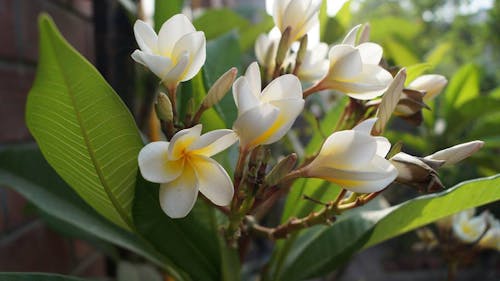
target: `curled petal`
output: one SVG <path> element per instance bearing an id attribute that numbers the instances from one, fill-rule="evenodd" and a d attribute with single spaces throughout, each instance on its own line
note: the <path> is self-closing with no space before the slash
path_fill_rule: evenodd
<path id="1" fill-rule="evenodd" d="M 189 33 L 196 32 L 195 28 L 186 16 L 182 14 L 177 14 L 172 17 L 165 22 L 160 29 L 158 36 L 158 48 L 160 52 L 163 56 L 171 56 L 175 45 L 180 38 Z"/>
<path id="2" fill-rule="evenodd" d="M 235 103 L 238 108 L 238 114 L 239 116 L 243 114 L 249 110 L 255 107 L 259 106 L 260 102 L 259 98 L 254 92 L 246 76 L 238 78 L 233 85 L 233 95 Z"/>
<path id="3" fill-rule="evenodd" d="M 379 137 L 375 137 L 377 144 L 377 150 L 376 155 L 383 157 L 384 157 L 389 153 L 391 146 L 390 142 L 384 137 L 383 137 L 377 136 Z"/>
<path id="4" fill-rule="evenodd" d="M 317 169 L 311 169 L 307 175 L 320 178 L 333 182 L 350 191 L 360 193 L 368 193 L 380 191 L 394 181 L 397 176 L 397 171 L 393 165 L 385 159 L 376 155 L 372 161 L 372 162 L 365 166 L 354 170 L 345 170 L 328 167 L 321 167 Z"/>
<path id="5" fill-rule="evenodd" d="M 135 37 L 140 49 L 144 52 L 150 54 L 157 53 L 158 49 L 157 48 L 157 44 L 158 38 L 154 30 L 147 24 L 141 20 L 137 20 L 134 25 L 134 33 Z"/>
<path id="6" fill-rule="evenodd" d="M 177 60 L 177 64 L 162 78 L 162 82 L 170 85 L 175 86 L 181 81 L 183 81 L 183 78 L 186 72 L 189 65 L 189 54 L 186 50 Z"/>
<path id="7" fill-rule="evenodd" d="M 261 100 L 265 102 L 269 102 L 274 101 L 285 99 L 293 99 L 302 100 L 302 89 L 301 84 L 298 78 L 294 75 L 290 74 L 285 75 L 281 76 L 274 80 L 262 91 L 262 95 Z"/>
<path id="8" fill-rule="evenodd" d="M 373 127 L 377 120 L 377 118 L 372 118 L 365 120 L 354 127 L 353 130 L 363 133 L 367 134 L 371 134 Z"/>
<path id="9" fill-rule="evenodd" d="M 279 114 L 279 109 L 269 104 L 263 104 L 262 106 L 258 106 L 251 109 L 240 115 L 233 125 L 233 129 L 238 135 L 240 140 L 240 144 L 242 147 L 247 146 L 253 147 L 266 141 L 270 137 L 269 131 L 273 129 L 272 127 L 275 123 Z"/>
<path id="10" fill-rule="evenodd" d="M 254 62 L 250 64 L 245 73 L 245 77 L 247 80 L 253 95 L 257 97 L 260 95 L 261 91 L 261 81 L 260 70 L 257 62 Z"/>
<path id="11" fill-rule="evenodd" d="M 302 111 L 305 103 L 303 99 L 285 99 L 281 100 L 277 100 L 270 103 L 271 104 L 279 109 L 279 114 L 274 124 L 269 129 L 267 133 L 266 140 L 261 143 L 264 144 L 270 144 L 275 142 L 281 139 L 290 129 L 298 116 Z"/>
<path id="12" fill-rule="evenodd" d="M 211 131 L 200 136 L 200 138 L 193 143 L 189 149 L 194 153 L 198 155 L 202 155 L 206 157 L 210 157 L 224 150 L 234 144 L 238 139 L 236 134 L 232 130 L 226 129 L 217 130 Z"/>
<path id="13" fill-rule="evenodd" d="M 355 48 L 349 45 L 336 45 L 331 48 L 329 53 L 330 67 L 330 71 L 327 79 L 342 80 L 352 79 L 354 77 L 358 76 L 363 70 L 363 66 L 361 58 L 359 51 Z"/>
<path id="14" fill-rule="evenodd" d="M 363 72 L 358 76 L 349 81 L 327 81 L 331 84 L 331 88 L 341 91 L 353 98 L 361 100 L 369 100 L 382 95 L 392 80 L 392 75 L 388 71 L 377 65 L 363 65 Z"/>
<path id="15" fill-rule="evenodd" d="M 167 183 L 161 184 L 159 197 L 162 210 L 171 218 L 183 218 L 190 212 L 196 202 L 198 191 L 198 184 L 194 170 L 187 164 L 181 175 L 174 181 Z"/>
<path id="16" fill-rule="evenodd" d="M 356 44 L 357 35 L 359 30 L 362 25 L 360 24 L 358 24 L 349 31 L 342 42 L 342 44 L 350 45 L 355 46 Z"/>
<path id="17" fill-rule="evenodd" d="M 170 72 L 173 66 L 172 62 L 169 58 L 150 54 L 139 51 L 134 53 L 133 58 L 140 58 L 140 60 L 135 60 L 140 63 L 144 62 L 147 67 L 157 76 L 162 79 Z"/>
<path id="18" fill-rule="evenodd" d="M 383 52 L 383 50 L 381 46 L 375 43 L 369 42 L 361 44 L 357 47 L 359 51 L 364 65 L 365 64 L 373 64 L 378 65 L 380 62 L 382 58 Z"/>
<path id="19" fill-rule="evenodd" d="M 138 156 L 138 163 L 142 175 L 146 180 L 157 183 L 164 183 L 169 182 L 177 178 L 181 173 L 183 169 L 184 163 L 183 161 L 169 161 L 167 155 L 169 144 L 168 142 L 159 141 L 150 143 L 142 148 Z"/>
<path id="20" fill-rule="evenodd" d="M 195 170 L 198 181 L 199 191 L 206 197 L 215 204 L 219 206 L 228 206 L 232 199 L 234 193 L 233 186 L 231 179 L 223 167 L 214 160 L 210 158 L 200 156 L 193 159 L 192 163 Z"/>
<path id="21" fill-rule="evenodd" d="M 309 165 L 311 171 L 321 167 L 328 167 L 338 169 L 355 169 L 367 165 L 374 157 L 377 151 L 377 144 L 373 137 L 366 134 L 357 132 L 353 130 L 346 130 L 333 133 L 324 143 L 317 157 Z"/>
<path id="22" fill-rule="evenodd" d="M 200 31 L 186 34 L 179 39 L 175 45 L 172 55 L 174 57 L 181 57 L 186 51 L 189 55 L 188 65 L 185 72 L 182 76 L 180 81 L 186 81 L 192 79 L 199 71 L 205 62 L 206 58 L 206 41 L 204 33 Z"/>
<path id="23" fill-rule="evenodd" d="M 168 155 L 170 160 L 176 160 L 182 157 L 183 152 L 184 152 L 200 137 L 202 126 L 199 124 L 191 128 L 184 129 L 176 133 L 172 138 L 170 144 L 168 148 Z"/>

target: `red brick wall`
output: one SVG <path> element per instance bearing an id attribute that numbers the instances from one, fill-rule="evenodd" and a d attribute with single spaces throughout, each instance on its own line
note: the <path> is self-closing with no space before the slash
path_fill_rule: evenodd
<path id="1" fill-rule="evenodd" d="M 51 15 L 67 40 L 90 61 L 95 61 L 94 44 L 93 5 L 91 0 L 0 0 L 0 145 L 32 141 L 24 121 L 24 110 L 27 94 L 34 78 L 38 53 L 38 40 L 37 17 L 43 11 Z M 51 230 L 38 218 L 26 212 L 26 200 L 11 190 L 0 188 L 0 271 L 29 271 L 50 272 L 86 276 L 105 276 L 105 261 L 103 255 L 84 242 L 63 237 Z"/>

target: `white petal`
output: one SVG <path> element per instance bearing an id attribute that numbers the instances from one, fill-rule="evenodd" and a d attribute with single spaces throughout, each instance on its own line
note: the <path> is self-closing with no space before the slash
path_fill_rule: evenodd
<path id="1" fill-rule="evenodd" d="M 353 169 L 367 165 L 375 156 L 377 149 L 377 145 L 376 141 L 372 136 L 352 130 L 334 132 L 324 143 L 317 157 L 310 163 L 311 169 L 317 169 L 314 167 L 320 167 L 325 166 L 338 169 Z"/>
<path id="2" fill-rule="evenodd" d="M 267 60 L 266 59 L 267 53 L 272 43 L 267 34 L 264 33 L 259 35 L 255 43 L 255 47 L 254 49 L 256 57 L 259 63 L 260 64 L 266 66 L 270 63 L 265 61 Z"/>
<path id="3" fill-rule="evenodd" d="M 303 99 L 302 88 L 300 81 L 295 75 L 290 74 L 286 74 L 279 77 L 274 80 L 262 91 L 262 95 L 261 100 L 265 102 L 277 101 L 284 99 L 294 99 L 301 100 Z"/>
<path id="4" fill-rule="evenodd" d="M 137 42 L 141 50 L 147 53 L 153 54 L 158 52 L 157 48 L 157 44 L 158 38 L 154 30 L 147 24 L 141 20 L 137 20 L 134 25 L 134 34 Z"/>
<path id="5" fill-rule="evenodd" d="M 147 65 L 145 61 L 142 58 L 144 52 L 140 50 L 135 50 L 132 54 L 131 56 L 133 60 L 147 67 Z"/>
<path id="6" fill-rule="evenodd" d="M 189 33 L 196 32 L 195 28 L 186 16 L 182 14 L 177 14 L 172 17 L 165 22 L 162 26 L 159 32 L 158 37 L 158 48 L 162 55 L 167 56 L 171 56 L 175 45 L 180 38 Z"/>
<path id="7" fill-rule="evenodd" d="M 376 43 L 368 42 L 369 43 L 364 43 L 357 46 L 358 51 L 359 50 L 362 60 L 363 64 L 373 64 L 378 65 L 382 59 L 383 51 L 382 47 Z"/>
<path id="8" fill-rule="evenodd" d="M 187 150 L 200 136 L 202 128 L 201 123 L 191 128 L 184 129 L 178 132 L 172 137 L 168 151 L 169 159 L 173 160 L 177 160 L 181 157 L 183 152 Z"/>
<path id="9" fill-rule="evenodd" d="M 468 220 L 461 220 L 457 223 L 454 222 L 453 227 L 453 232 L 458 238 L 464 242 L 469 243 L 473 243 L 479 239 L 486 229 L 486 223 L 483 217 L 479 216 Z"/>
<path id="10" fill-rule="evenodd" d="M 164 183 L 169 182 L 177 178 L 183 170 L 183 161 L 170 161 L 168 158 L 168 152 L 169 142 L 159 141 L 157 142 L 153 142 L 148 144 L 142 148 L 138 156 L 138 164 L 142 175 L 146 180 L 157 183 Z"/>
<path id="11" fill-rule="evenodd" d="M 426 93 L 423 100 L 431 100 L 441 92 L 446 85 L 448 81 L 444 76 L 440 75 L 432 74 L 427 75 L 423 75 L 418 77 L 409 84 L 408 88 L 427 92 Z"/>
<path id="12" fill-rule="evenodd" d="M 391 82 L 392 80 L 392 75 L 387 71 L 381 67 L 377 65 L 363 65 L 363 72 L 358 76 L 354 78 L 350 81 L 335 81 L 332 84 L 332 88 L 340 91 L 345 93 L 351 97 L 362 100 L 367 100 L 372 99 L 379 96 L 383 94 Z"/>
<path id="13" fill-rule="evenodd" d="M 311 4 L 311 0 L 302 0 L 298 1 L 296 0 L 292 0 L 287 6 L 284 12 L 283 19 L 283 27 L 285 28 L 289 26 L 292 28 L 292 32 L 295 33 L 294 29 L 300 28 L 304 24 L 306 15 L 307 16 L 306 12 Z"/>
<path id="14" fill-rule="evenodd" d="M 390 162 L 383 158 L 375 155 L 372 162 L 365 166 L 354 170 L 344 170 L 331 167 L 321 167 L 317 169 L 311 170 L 309 176 L 321 178 L 338 184 L 342 187 L 353 192 L 362 193 L 367 193 L 376 192 L 382 190 L 396 179 L 398 173 L 395 167 Z"/>
<path id="15" fill-rule="evenodd" d="M 171 61 L 169 58 L 156 55 L 153 55 L 145 53 L 137 53 L 142 59 L 142 60 L 153 73 L 161 79 L 163 79 L 167 73 L 171 70 L 173 66 Z"/>
<path id="16" fill-rule="evenodd" d="M 247 80 L 249 85 L 252 92 L 255 97 L 259 97 L 261 93 L 261 89 L 262 89 L 260 72 L 259 65 L 256 63 L 258 62 L 254 62 L 250 64 L 245 73 L 245 77 Z"/>
<path id="17" fill-rule="evenodd" d="M 162 210 L 171 218 L 183 218 L 191 211 L 196 201 L 198 193 L 198 185 L 195 172 L 189 165 L 186 165 L 182 174 L 173 182 L 161 184 L 159 197 Z"/>
<path id="18" fill-rule="evenodd" d="M 191 145 L 189 149 L 196 154 L 202 155 L 208 157 L 210 157 L 226 149 L 235 143 L 239 139 L 234 131 L 227 129 L 221 129 L 212 131 L 211 131 L 202 135 Z"/>
<path id="19" fill-rule="evenodd" d="M 237 79 L 233 85 L 233 95 L 235 103 L 238 109 L 238 116 L 240 116 L 249 110 L 254 108 L 260 105 L 259 97 L 255 95 L 249 82 L 245 75 Z"/>
<path id="20" fill-rule="evenodd" d="M 379 137 L 375 137 L 377 144 L 377 150 L 376 154 L 381 157 L 385 157 L 388 153 L 389 152 L 391 147 L 391 143 L 385 137 L 377 136 Z"/>
<path id="21" fill-rule="evenodd" d="M 363 66 L 361 58 L 359 51 L 355 48 L 349 45 L 336 45 L 331 48 L 329 53 L 330 67 L 329 79 L 342 80 L 352 79 L 354 77 L 358 76 L 363 70 Z"/>
<path id="22" fill-rule="evenodd" d="M 181 81 L 186 81 L 192 79 L 199 71 L 205 62 L 206 58 L 206 41 L 204 33 L 200 31 L 187 34 L 180 38 L 175 45 L 172 55 L 174 57 L 181 56 L 184 52 L 188 52 L 189 56 L 189 61 L 187 69 L 183 76 Z"/>
<path id="23" fill-rule="evenodd" d="M 209 158 L 200 156 L 195 158 L 192 162 L 197 176 L 198 181 L 199 191 L 213 203 L 219 206 L 227 206 L 231 202 L 234 192 L 233 185 L 230 177 L 221 165 L 214 160 Z"/>
<path id="24" fill-rule="evenodd" d="M 285 11 L 287 7 L 292 0 L 284 0 L 280 1 L 274 1 L 273 13 L 273 17 L 276 25 L 282 32 L 286 27 L 287 26 L 283 26 L 283 18 L 285 15 Z"/>
<path id="25" fill-rule="evenodd" d="M 377 119 L 378 118 L 372 118 L 365 120 L 357 125 L 352 129 L 369 135 L 370 135 L 374 125 L 376 123 Z"/>
<path id="26" fill-rule="evenodd" d="M 271 104 L 279 109 L 279 114 L 274 123 L 271 127 L 267 132 L 267 140 L 261 144 L 270 144 L 275 142 L 281 139 L 290 129 L 294 123 L 296 119 L 302 111 L 305 103 L 303 99 L 285 99 L 281 100 L 271 101 Z"/>
<path id="27" fill-rule="evenodd" d="M 240 141 L 240 146 L 244 147 L 245 146 L 254 147 L 266 141 L 270 137 L 269 133 L 279 114 L 279 109 L 269 104 L 262 104 L 264 105 L 255 107 L 245 112 L 245 113 L 238 117 L 233 126 L 233 130 L 238 134 Z"/>
<path id="28" fill-rule="evenodd" d="M 349 31 L 342 42 L 342 44 L 350 45 L 355 46 L 356 44 L 357 35 L 360 27 L 363 25 L 359 24 L 358 24 Z"/>
<path id="29" fill-rule="evenodd" d="M 186 72 L 189 65 L 189 54 L 186 50 L 181 56 L 177 58 L 177 64 L 166 73 L 162 78 L 162 83 L 175 87 L 179 82 L 184 81 L 183 77 L 184 77 Z"/>

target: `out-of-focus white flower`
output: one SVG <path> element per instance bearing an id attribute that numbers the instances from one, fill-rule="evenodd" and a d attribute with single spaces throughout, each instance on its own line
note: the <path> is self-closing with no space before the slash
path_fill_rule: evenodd
<path id="1" fill-rule="evenodd" d="M 240 139 L 240 146 L 250 148 L 263 144 L 269 144 L 277 141 L 282 138 L 291 127 L 298 116 L 302 111 L 304 106 L 304 101 L 302 95 L 302 90 L 300 82 L 296 76 L 289 74 L 281 76 L 274 80 L 261 92 L 261 78 L 258 64 L 254 62 L 247 69 L 245 75 L 237 79 L 233 86 L 233 93 L 235 102 L 238 109 L 238 117 L 233 126 L 233 130 L 237 133 Z"/>
<path id="2" fill-rule="evenodd" d="M 359 45 L 355 47 L 347 44 L 336 45 L 331 48 L 329 52 L 329 58 L 330 64 L 328 73 L 321 82 L 322 88 L 333 89 L 344 93 L 353 98 L 363 100 L 368 100 L 382 95 L 393 79 L 391 74 L 379 65 L 383 52 L 382 47 L 375 43 L 367 42 Z"/>
<path id="3" fill-rule="evenodd" d="M 469 142 L 460 144 L 434 153 L 434 154 L 427 156 L 424 159 L 438 160 L 445 161 L 444 165 L 452 165 L 470 156 L 479 150 L 485 143 L 477 140 Z"/>
<path id="4" fill-rule="evenodd" d="M 236 142 L 237 138 L 233 131 L 225 129 L 212 131 L 201 135 L 202 125 L 197 125 L 191 128 L 182 130 L 175 134 L 170 142 L 160 141 L 147 144 L 140 152 L 138 158 L 139 167 L 142 175 L 146 180 L 160 184 L 160 206 L 169 217 L 176 218 L 186 217 L 194 205 L 199 191 L 216 205 L 224 206 L 229 204 L 233 196 L 233 187 L 231 179 L 223 167 L 210 157 L 224 150 Z"/>
<path id="5" fill-rule="evenodd" d="M 257 60 L 260 65 L 270 69 L 274 69 L 275 65 L 277 48 L 279 43 L 279 38 L 273 38 L 268 34 L 262 33 L 264 34 L 260 34 L 256 41 L 255 46 L 255 53 Z"/>
<path id="6" fill-rule="evenodd" d="M 478 243 L 479 246 L 483 248 L 492 249 L 499 251 L 500 251 L 500 221 L 492 216 L 490 213 L 486 213 L 486 220 L 488 224 L 489 228 L 483 236 Z"/>
<path id="7" fill-rule="evenodd" d="M 460 240 L 465 243 L 472 243 L 477 241 L 485 231 L 487 226 L 485 216 L 479 216 L 473 217 L 474 211 L 465 211 L 457 214 L 453 217 L 453 221 L 452 226 L 453 234 Z"/>
<path id="8" fill-rule="evenodd" d="M 282 33 L 287 27 L 291 27 L 290 40 L 288 45 L 295 41 L 299 40 L 303 36 L 315 25 L 319 23 L 318 14 L 319 8 L 321 4 L 321 1 L 313 0 L 274 0 L 273 15 L 275 24 L 280 30 Z"/>
<path id="9" fill-rule="evenodd" d="M 169 89 L 174 88 L 181 82 L 189 80 L 197 74 L 205 62 L 206 56 L 206 41 L 204 33 L 200 31 L 197 32 L 187 17 L 181 14 L 177 14 L 172 17 L 163 24 L 157 36 L 151 27 L 141 20 L 137 20 L 134 26 L 134 34 L 140 50 L 135 50 L 132 57 L 135 61 L 149 68 Z"/>
<path id="10" fill-rule="evenodd" d="M 329 67 L 329 61 L 327 58 L 328 49 L 328 45 L 324 43 L 320 43 L 314 47 L 307 50 L 303 59 L 302 63 L 299 68 L 297 75 L 302 81 L 309 82 L 313 82 L 318 80 L 325 76 L 328 71 Z M 296 52 L 291 60 L 295 61 L 296 57 Z"/>
<path id="11" fill-rule="evenodd" d="M 396 179 L 398 173 L 396 169 L 385 157 L 390 149 L 391 145 L 387 139 L 383 137 L 376 137 L 369 135 L 376 120 L 377 119 L 373 118 L 362 122 L 351 130 L 338 131 L 328 137 L 322 147 L 317 157 L 308 165 L 304 169 L 306 177 L 311 177 L 320 178 L 337 184 L 344 188 L 353 192 L 364 193 L 376 192 L 382 190 Z"/>
<path id="12" fill-rule="evenodd" d="M 425 92 L 425 96 L 423 97 L 424 101 L 428 101 L 434 98 L 441 93 L 443 89 L 447 84 L 447 80 L 444 76 L 435 74 L 430 74 L 428 75 L 423 75 L 418 77 L 409 84 L 408 88 Z"/>

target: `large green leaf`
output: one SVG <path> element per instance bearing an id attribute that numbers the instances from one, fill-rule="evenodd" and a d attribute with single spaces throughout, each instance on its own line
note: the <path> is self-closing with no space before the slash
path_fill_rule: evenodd
<path id="1" fill-rule="evenodd" d="M 272 29 L 274 25 L 274 19 L 269 15 L 265 13 L 262 14 L 263 20 L 256 24 L 253 24 L 244 28 L 240 30 L 240 46 L 242 53 L 253 47 L 256 40 L 260 34 L 265 33 Z"/>
<path id="2" fill-rule="evenodd" d="M 220 280 L 220 255 L 218 245 L 217 231 L 211 220 L 211 214 L 214 210 L 203 202 L 199 202 L 186 218 L 180 219 L 171 219 L 162 211 L 159 202 L 159 185 L 140 180 L 136 190 L 136 197 L 134 201 L 133 213 L 137 231 L 147 239 L 161 253 L 169 258 L 176 266 L 189 273 L 192 280 Z"/>
<path id="3" fill-rule="evenodd" d="M 96 281 L 96 279 L 86 279 L 69 276 L 66 276 L 58 274 L 35 273 L 24 273 L 18 272 L 20 273 L 10 273 L 0 273 L 0 281 Z"/>
<path id="4" fill-rule="evenodd" d="M 207 43 L 207 60 L 204 67 L 204 71 L 207 87 L 208 90 L 219 77 L 232 67 L 235 67 L 241 70 L 241 51 L 239 45 L 239 36 L 234 32 L 230 32 L 222 36 Z M 237 116 L 236 108 L 233 97 L 230 91 L 215 107 L 219 114 L 225 122 L 227 127 L 230 128 Z"/>
<path id="5" fill-rule="evenodd" d="M 124 104 L 95 68 L 66 42 L 48 16 L 41 16 L 39 21 L 40 33 L 40 58 L 35 83 L 28 96 L 26 112 L 27 125 L 47 160 L 59 174 L 80 196 L 105 217 L 124 228 L 132 229 L 131 212 L 137 168 L 137 155 L 142 146 L 142 142 L 133 118 Z"/>
<path id="6" fill-rule="evenodd" d="M 234 29 L 240 30 L 246 28 L 250 25 L 250 22 L 236 13 L 230 9 L 212 9 L 206 11 L 203 15 L 193 21 L 193 24 L 197 30 L 204 31 L 206 36 L 207 40 L 215 39 L 215 38 L 228 32 Z"/>
<path id="7" fill-rule="evenodd" d="M 415 52 L 410 48 L 409 44 L 405 43 L 402 38 L 395 36 L 387 36 L 383 44 L 386 56 L 392 58 L 397 65 L 401 66 L 405 66 L 414 65 L 419 63 L 419 59 Z"/>
<path id="8" fill-rule="evenodd" d="M 154 19 L 154 26 L 157 33 L 165 21 L 176 14 L 181 13 L 184 2 L 184 0 L 155 0 Z"/>
<path id="9" fill-rule="evenodd" d="M 186 280 L 178 272 L 167 258 L 163 257 L 149 244 L 138 236 L 126 231 L 105 219 L 83 201 L 55 172 L 46 161 L 36 146 L 32 145 L 5 147 L 0 150 L 0 185 L 9 187 L 18 192 L 43 212 L 85 234 L 90 235 L 134 252 L 163 268 L 180 280 Z"/>
<path id="10" fill-rule="evenodd" d="M 466 102 L 479 96 L 479 70 L 477 66 L 473 64 L 466 64 L 460 68 L 457 72 L 455 72 L 444 94 L 445 99 L 444 108 L 445 112 L 448 116 L 452 117 L 453 110 L 457 108 Z"/>
<path id="11" fill-rule="evenodd" d="M 482 205 L 500 200 L 500 174 L 492 177 L 473 180 L 462 183 L 441 193 L 422 196 L 395 206 L 377 211 L 365 211 L 352 214 L 347 213 L 341 216 L 339 221 L 330 226 L 320 226 L 309 229 L 300 234 L 293 244 L 284 263 L 283 272 L 278 275 L 280 280 L 302 280 L 323 275 L 333 270 L 348 259 L 353 253 L 427 224 L 462 210 Z M 343 220 L 342 216 L 347 216 Z"/>

